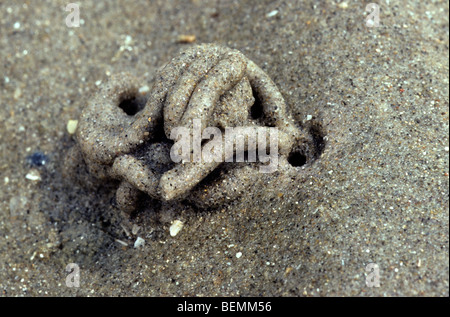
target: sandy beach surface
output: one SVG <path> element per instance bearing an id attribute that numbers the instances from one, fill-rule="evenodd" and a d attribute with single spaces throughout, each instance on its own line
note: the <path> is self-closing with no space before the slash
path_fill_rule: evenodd
<path id="1" fill-rule="evenodd" d="M 237 1 L 231 0 L 79 1 L 79 27 L 74 27 L 65 1 L 0 1 L 0 296 L 449 296 L 449 1 L 378 1 L 366 11 L 366 3 L 348 0 L 340 1 Z M 295 177 L 275 177 L 238 198 L 214 208 L 199 210 L 190 205 L 151 202 L 131 218 L 119 210 L 114 202 L 116 182 L 75 181 L 64 173 L 66 153 L 76 143 L 67 128 L 68 121 L 78 119 L 85 104 L 112 75 L 128 71 L 150 86 L 160 68 L 182 49 L 201 43 L 216 43 L 237 49 L 261 67 L 275 81 L 297 123 L 317 127 L 323 137 L 325 149 L 317 160 L 298 169 Z M 80 271 L 79 288 L 66 270 L 68 264 Z M 176 236 L 169 234 L 172 224 L 184 224 Z M 366 18 L 379 10 L 379 25 Z"/>

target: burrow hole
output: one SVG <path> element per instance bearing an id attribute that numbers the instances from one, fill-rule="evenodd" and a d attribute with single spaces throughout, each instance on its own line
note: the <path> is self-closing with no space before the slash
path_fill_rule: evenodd
<path id="1" fill-rule="evenodd" d="M 313 162 L 320 158 L 325 148 L 326 143 L 325 140 L 325 134 L 320 124 L 316 122 L 312 122 L 309 126 L 304 128 L 310 134 L 312 138 L 312 142 L 305 143 L 297 146 L 293 150 L 288 157 L 288 161 L 292 166 L 296 167 L 300 167 Z"/>
<path id="2" fill-rule="evenodd" d="M 291 152 L 288 158 L 288 162 L 293 166 L 296 167 L 300 167 L 306 164 L 308 160 L 306 156 L 307 155 L 305 155 L 299 151 L 294 151 L 292 152 Z"/>
<path id="3" fill-rule="evenodd" d="M 145 101 L 141 98 L 135 96 L 131 96 L 133 97 L 127 98 L 120 102 L 119 106 L 127 115 L 132 116 L 136 115 L 139 112 L 143 109 L 145 105 Z"/>
<path id="4" fill-rule="evenodd" d="M 255 101 L 254 103 L 250 109 L 250 114 L 251 118 L 255 120 L 260 119 L 263 117 L 263 108 L 261 102 L 254 93 Z"/>

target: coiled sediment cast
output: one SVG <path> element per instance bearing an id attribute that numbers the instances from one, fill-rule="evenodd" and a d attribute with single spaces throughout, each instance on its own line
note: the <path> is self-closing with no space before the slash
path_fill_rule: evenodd
<path id="1" fill-rule="evenodd" d="M 130 74 L 120 74 L 112 77 L 90 101 L 81 116 L 77 137 L 83 156 L 91 171 L 101 177 L 108 177 L 121 180 L 116 199 L 120 208 L 130 211 L 134 209 L 138 195 L 143 192 L 156 199 L 173 200 L 185 197 L 196 188 L 197 184 L 211 173 L 221 163 L 217 162 L 193 162 L 172 164 L 166 154 L 167 165 L 172 167 L 165 171 L 155 170 L 149 162 L 155 154 L 154 150 L 145 152 L 148 143 L 154 142 L 159 129 L 162 128 L 166 138 L 170 138 L 172 129 L 182 126 L 192 130 L 194 120 L 198 120 L 202 128 L 217 127 L 223 130 L 229 127 L 251 127 L 262 126 L 268 129 L 274 127 L 278 128 L 278 144 L 280 156 L 286 157 L 298 143 L 309 147 L 313 142 L 311 136 L 305 133 L 297 126 L 289 113 L 285 102 L 277 87 L 265 72 L 240 52 L 236 50 L 212 44 L 204 44 L 189 48 L 170 61 L 160 72 L 153 83 L 148 97 L 141 95 L 138 89 L 144 85 Z M 255 120 L 251 115 L 251 109 L 256 99 L 261 104 L 262 119 Z M 127 114 L 120 106 L 124 101 L 131 99 L 136 103 L 136 111 Z M 258 177 L 258 170 L 243 168 L 246 174 L 254 172 L 248 179 Z M 226 183 L 223 190 L 227 192 Z"/>

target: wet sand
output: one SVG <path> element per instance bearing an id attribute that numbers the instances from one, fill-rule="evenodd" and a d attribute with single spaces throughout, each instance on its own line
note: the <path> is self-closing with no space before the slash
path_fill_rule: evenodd
<path id="1" fill-rule="evenodd" d="M 38 5 L 28 2 L 5 1 L 0 4 L 0 212 L 0 296 L 370 296 L 448 296 L 449 278 L 449 120 L 449 1 L 407 1 L 380 3 L 380 27 L 367 27 L 365 7 L 358 1 L 161 1 L 81 2 L 79 28 L 66 26 L 66 2 L 54 1 Z M 218 43 L 239 50 L 263 69 L 278 86 L 298 124 L 315 128 L 324 138 L 324 151 L 314 163 L 303 165 L 293 177 L 274 176 L 261 187 L 256 186 L 236 200 L 202 211 L 189 204 L 169 204 L 145 199 L 141 210 L 131 218 L 119 211 L 113 199 L 118 183 L 96 182 L 88 175 L 79 183 L 62 173 L 66 152 L 76 143 L 66 129 L 67 121 L 77 119 L 89 99 L 112 74 L 128 71 L 150 85 L 159 69 L 182 49 L 197 43 Z M 72 262 L 80 268 L 80 287 L 67 287 L 65 267 Z M 373 274 L 365 270 L 371 262 L 379 268 L 379 288 L 371 285 Z M 176 236 L 170 234 L 171 224 L 178 220 L 184 224 Z"/>

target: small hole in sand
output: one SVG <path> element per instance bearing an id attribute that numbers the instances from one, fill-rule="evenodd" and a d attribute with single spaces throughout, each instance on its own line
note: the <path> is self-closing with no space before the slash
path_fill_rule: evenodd
<path id="1" fill-rule="evenodd" d="M 133 116 L 143 109 L 143 105 L 142 107 L 141 101 L 134 97 L 130 98 L 128 98 L 124 100 L 119 104 L 119 108 L 121 108 L 127 115 L 132 116 Z"/>
<path id="2" fill-rule="evenodd" d="M 307 161 L 307 158 L 303 153 L 296 151 L 292 152 L 291 152 L 288 158 L 288 162 L 293 166 L 295 167 L 299 167 L 305 165 Z"/>
<path id="3" fill-rule="evenodd" d="M 252 119 L 259 119 L 263 117 L 263 109 L 260 99 L 255 97 L 255 101 L 253 105 L 250 110 L 250 114 Z"/>

